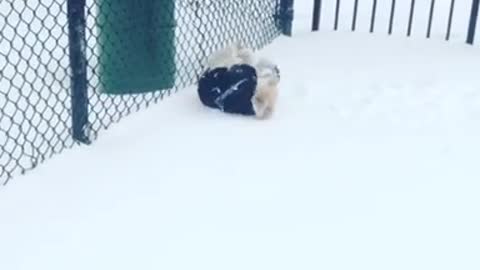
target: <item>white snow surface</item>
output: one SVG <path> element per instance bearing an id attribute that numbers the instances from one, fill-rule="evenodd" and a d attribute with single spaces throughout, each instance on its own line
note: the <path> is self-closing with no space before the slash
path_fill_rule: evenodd
<path id="1" fill-rule="evenodd" d="M 282 79 L 278 109 L 273 118 L 267 121 L 228 115 L 202 107 L 193 86 L 147 110 L 132 115 L 102 134 L 94 146 L 77 148 L 55 157 L 33 171 L 0 189 L 0 269 L 16 270 L 133 269 L 223 269 L 261 270 L 272 269 L 480 269 L 480 169 L 478 162 L 480 151 L 480 79 L 478 72 L 480 49 L 466 45 L 365 34 L 325 33 L 280 38 L 259 53 L 274 60 L 280 67 Z"/>

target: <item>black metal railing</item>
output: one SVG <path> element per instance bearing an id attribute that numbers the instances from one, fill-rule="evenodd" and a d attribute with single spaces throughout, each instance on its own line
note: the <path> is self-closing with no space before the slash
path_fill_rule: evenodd
<path id="1" fill-rule="evenodd" d="M 339 22 L 350 21 L 351 31 L 359 31 L 358 20 L 361 6 L 362 15 L 369 15 L 369 21 L 365 25 L 371 33 L 378 31 L 378 17 L 381 15 L 386 18 L 387 34 L 392 35 L 396 30 L 405 31 L 407 37 L 412 36 L 414 27 L 424 27 L 425 38 L 432 38 L 433 32 L 433 26 L 436 23 L 445 27 L 437 33 L 444 36 L 445 40 L 450 40 L 452 36 L 452 27 L 455 17 L 455 11 L 458 10 L 458 6 L 469 9 L 461 15 L 457 15 L 457 20 L 465 20 L 466 15 L 468 18 L 465 24 L 466 29 L 465 34 L 464 41 L 469 44 L 474 44 L 477 30 L 478 15 L 480 0 L 470 0 L 459 3 L 460 1 L 450 0 L 440 1 L 448 10 L 446 16 L 436 16 L 438 8 L 439 1 L 433 0 L 426 0 L 422 1 L 410 0 L 401 1 L 391 0 L 352 0 L 348 1 L 334 0 L 313 0 L 313 10 L 312 31 L 319 31 L 322 24 L 322 15 L 326 15 L 323 7 L 327 4 L 334 5 L 334 12 L 333 25 L 325 24 L 327 29 L 339 30 Z M 408 13 L 401 15 L 406 15 L 408 19 L 405 24 L 396 24 L 399 4 L 407 5 Z M 426 24 L 421 25 L 419 24 L 415 25 L 416 20 L 419 16 L 426 17 Z M 350 16 L 340 16 L 342 9 L 354 10 Z M 380 14 L 379 9 L 379 4 L 388 4 L 388 9 L 384 9 Z M 419 8 L 419 1 L 424 5 Z M 421 10 L 426 8 L 428 10 Z"/>

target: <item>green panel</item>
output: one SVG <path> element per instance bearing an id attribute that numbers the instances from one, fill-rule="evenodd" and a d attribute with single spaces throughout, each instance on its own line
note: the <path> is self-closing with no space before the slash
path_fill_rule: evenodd
<path id="1" fill-rule="evenodd" d="M 110 94 L 125 94 L 144 93 L 173 87 L 175 78 L 175 5 L 174 0 L 99 0 L 99 18 L 98 22 L 100 55 L 100 76 L 102 92 Z"/>

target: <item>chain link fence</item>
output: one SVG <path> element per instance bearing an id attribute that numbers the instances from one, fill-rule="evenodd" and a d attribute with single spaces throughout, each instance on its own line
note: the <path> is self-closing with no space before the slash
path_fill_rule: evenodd
<path id="1" fill-rule="evenodd" d="M 233 41 L 238 41 L 257 49 L 267 44 L 282 33 L 284 0 L 145 0 L 141 1 L 121 0 L 87 0 L 84 7 L 85 39 L 84 47 L 86 86 L 85 100 L 86 124 L 83 128 L 88 141 L 94 140 L 100 132 L 129 114 L 154 104 L 178 90 L 195 83 L 206 57 L 215 50 Z M 32 169 L 50 157 L 78 144 L 73 131 L 76 98 L 72 83 L 72 54 L 72 14 L 80 10 L 70 10 L 66 0 L 1 0 L 0 5 L 0 183 L 5 183 L 16 175 Z M 158 90 L 146 91 L 134 80 L 136 75 L 153 77 L 150 87 L 160 85 Z M 129 89 L 114 89 L 124 78 Z M 152 63 L 145 63 L 146 57 L 151 58 Z M 161 70 L 150 70 L 157 66 Z M 140 89 L 135 89 L 136 82 Z M 138 70 L 144 73 L 135 74 Z"/>

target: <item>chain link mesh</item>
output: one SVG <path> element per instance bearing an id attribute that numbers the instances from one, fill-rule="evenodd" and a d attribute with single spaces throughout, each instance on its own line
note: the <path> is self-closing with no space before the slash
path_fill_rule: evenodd
<path id="1" fill-rule="evenodd" d="M 28 171 L 52 156 L 74 146 L 76 142 L 72 139 L 71 106 L 68 23 L 66 0 L 1 0 L 0 8 L 0 183 L 5 183 L 17 174 Z M 128 115 L 156 103 L 166 96 L 195 83 L 207 55 L 230 42 L 239 41 L 256 49 L 263 47 L 280 34 L 277 18 L 280 1 L 272 0 L 196 0 L 158 1 L 165 5 L 174 5 L 175 28 L 175 79 L 173 87 L 148 93 L 133 93 L 126 95 L 111 95 L 102 93 L 102 79 L 100 67 L 100 50 L 103 46 L 100 41 L 102 21 L 99 12 L 104 9 L 103 5 L 115 3 L 115 1 L 106 1 L 87 0 L 86 14 L 87 72 L 89 107 L 89 134 L 94 140 L 99 132 Z M 150 32 L 153 38 L 159 29 L 153 23 Z M 127 39 L 120 41 L 126 46 L 133 41 Z M 126 16 L 130 21 L 139 19 Z"/>

